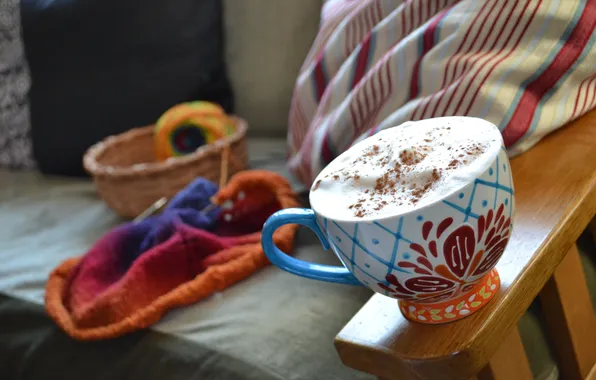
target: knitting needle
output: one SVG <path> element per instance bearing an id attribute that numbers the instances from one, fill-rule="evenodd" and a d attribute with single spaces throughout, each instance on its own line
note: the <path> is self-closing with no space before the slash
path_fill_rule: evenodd
<path id="1" fill-rule="evenodd" d="M 154 215 L 156 213 L 166 204 L 168 200 L 165 196 L 161 198 L 155 202 L 148 208 L 136 217 L 133 221 L 138 222 L 143 220 L 150 216 Z M 214 210 L 219 205 L 215 203 L 211 203 L 205 207 L 201 210 L 199 212 L 206 214 Z"/>
<path id="2" fill-rule="evenodd" d="M 168 201 L 168 197 L 162 197 L 155 202 L 148 208 L 140 214 L 132 221 L 137 222 L 138 222 L 143 220 L 159 211 Z"/>

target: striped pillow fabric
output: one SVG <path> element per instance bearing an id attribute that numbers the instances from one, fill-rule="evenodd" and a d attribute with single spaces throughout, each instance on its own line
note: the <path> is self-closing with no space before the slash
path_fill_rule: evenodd
<path id="1" fill-rule="evenodd" d="M 380 130 L 413 120 L 452 115 L 466 115 L 488 119 L 500 128 L 510 155 L 523 153 L 546 135 L 591 110 L 596 104 L 596 32 L 596 0 L 329 0 L 323 5 L 320 30 L 298 76 L 290 112 L 288 140 L 290 151 L 289 167 L 308 186 L 324 166 L 354 143 Z"/>

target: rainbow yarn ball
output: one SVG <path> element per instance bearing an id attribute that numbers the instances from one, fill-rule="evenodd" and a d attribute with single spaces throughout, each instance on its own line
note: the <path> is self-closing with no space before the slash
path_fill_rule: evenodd
<path id="1" fill-rule="evenodd" d="M 212 143 L 221 138 L 234 133 L 235 128 L 233 123 L 221 107 L 213 103 L 202 101 L 196 101 L 177 105 L 171 108 L 160 117 L 156 124 L 155 131 L 155 147 L 156 155 L 159 160 L 164 160 L 170 157 L 183 156 L 194 152 L 201 146 Z"/>

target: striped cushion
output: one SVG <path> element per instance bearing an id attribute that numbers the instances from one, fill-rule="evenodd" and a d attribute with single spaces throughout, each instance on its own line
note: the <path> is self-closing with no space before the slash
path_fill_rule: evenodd
<path id="1" fill-rule="evenodd" d="M 466 115 L 484 118 L 499 126 L 511 156 L 526 151 L 547 134 L 584 114 L 596 105 L 596 32 L 596 0 L 358 0 L 328 0 L 323 7 L 320 31 L 298 76 L 291 108 L 288 141 L 290 148 L 290 168 L 307 185 L 336 156 L 354 143 L 380 130 L 411 120 L 450 115 Z"/>

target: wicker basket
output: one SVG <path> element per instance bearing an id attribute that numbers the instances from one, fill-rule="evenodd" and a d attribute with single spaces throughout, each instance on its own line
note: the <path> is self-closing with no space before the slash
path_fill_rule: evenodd
<path id="1" fill-rule="evenodd" d="M 218 183 L 220 179 L 223 155 L 228 154 L 225 161 L 229 166 L 224 175 L 231 175 L 246 168 L 248 159 L 247 155 L 246 138 L 247 123 L 243 119 L 232 117 L 236 125 L 236 132 L 211 144 L 203 146 L 193 153 L 186 156 L 171 158 L 161 162 L 156 161 L 154 151 L 153 126 L 136 128 L 116 136 L 111 136 L 89 148 L 83 159 L 84 167 L 93 178 L 98 192 L 107 205 L 123 217 L 130 218 L 136 217 L 162 197 L 171 197 L 197 177 L 201 176 Z"/>

